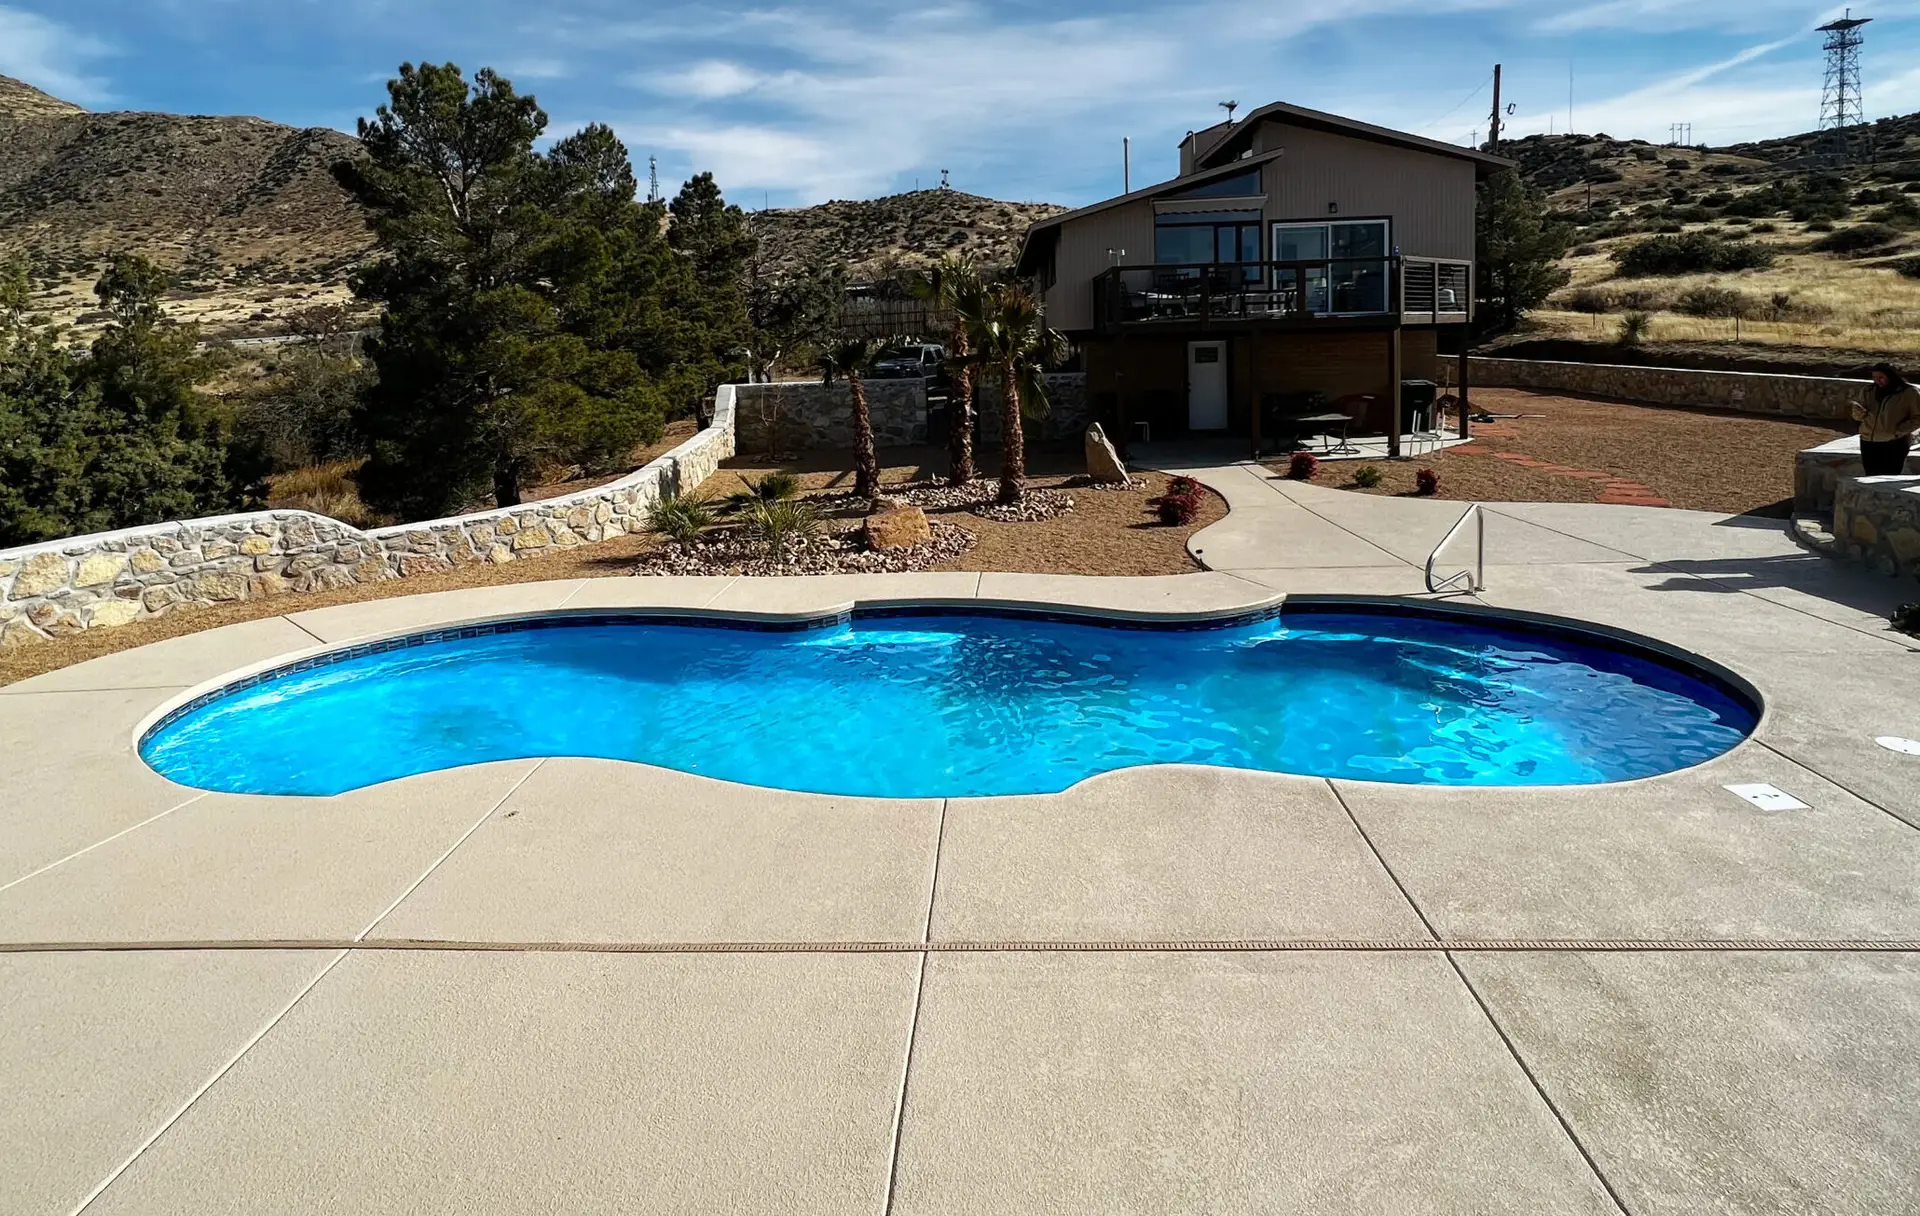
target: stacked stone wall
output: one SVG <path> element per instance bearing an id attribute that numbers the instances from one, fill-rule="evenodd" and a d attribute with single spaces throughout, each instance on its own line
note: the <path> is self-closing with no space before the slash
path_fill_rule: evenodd
<path id="1" fill-rule="evenodd" d="M 849 388 L 843 381 L 824 386 L 817 380 L 738 386 L 739 450 L 744 454 L 787 453 L 819 449 L 850 449 L 853 444 Z M 864 382 L 870 421 L 879 447 L 929 443 L 926 381 L 916 378 L 900 380 L 871 380 Z M 1028 424 L 1028 439 L 1051 440 L 1079 436 L 1089 420 L 1085 375 L 1074 372 L 1048 375 L 1049 415 Z M 989 380 L 976 393 L 978 439 L 984 443 L 999 443 L 1003 399 L 997 385 Z"/>
<path id="2" fill-rule="evenodd" d="M 1469 366 L 1472 387 L 1507 387 L 1571 393 L 1631 402 L 1718 409 L 1757 415 L 1850 421 L 1849 405 L 1868 392 L 1868 381 L 1838 378 L 1483 357 L 1472 357 Z"/>
<path id="3" fill-rule="evenodd" d="M 367 531 L 304 511 L 270 511 L 160 524 L 0 551 L 0 645 L 15 645 L 159 616 L 183 604 L 216 604 L 303 593 L 432 573 L 481 562 L 504 564 L 538 553 L 597 542 L 643 529 L 648 507 L 662 497 L 691 490 L 707 479 L 734 452 L 736 411 L 734 387 L 724 385 L 716 395 L 713 422 L 692 438 L 634 473 L 594 489 L 510 508 Z"/>

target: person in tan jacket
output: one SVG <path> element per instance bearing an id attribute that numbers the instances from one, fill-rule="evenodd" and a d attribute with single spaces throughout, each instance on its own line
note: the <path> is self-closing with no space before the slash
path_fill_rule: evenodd
<path id="1" fill-rule="evenodd" d="M 1907 472 L 1907 454 L 1914 445 L 1914 432 L 1920 429 L 1920 394 L 1891 363 L 1874 363 L 1874 390 L 1866 395 L 1866 401 L 1853 401 L 1853 418 L 1860 426 L 1860 467 L 1866 476 L 1886 476 Z"/>
<path id="2" fill-rule="evenodd" d="M 1920 394 L 1891 364 L 1881 363 L 1872 368 L 1873 389 L 1865 402 L 1851 402 L 1851 416 L 1860 423 L 1860 448 L 1864 475 L 1871 476 L 1903 474 L 1915 431 L 1920 431 Z"/>

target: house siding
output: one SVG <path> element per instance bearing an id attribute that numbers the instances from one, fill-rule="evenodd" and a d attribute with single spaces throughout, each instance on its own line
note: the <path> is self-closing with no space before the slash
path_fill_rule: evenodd
<path id="1" fill-rule="evenodd" d="M 1094 324 L 1094 279 L 1110 267 L 1108 249 L 1126 249 L 1125 264 L 1151 264 L 1154 259 L 1154 214 L 1151 200 L 1141 200 L 1063 224 L 1055 256 L 1056 282 L 1044 298 L 1049 325 L 1066 333 L 1091 331 Z"/>
<path id="2" fill-rule="evenodd" d="M 1255 154 L 1284 149 L 1284 154 L 1264 167 L 1268 223 L 1346 217 L 1389 216 L 1393 221 L 1391 238 L 1406 255 L 1466 259 L 1474 257 L 1475 166 L 1467 160 L 1264 120 L 1253 136 Z"/>

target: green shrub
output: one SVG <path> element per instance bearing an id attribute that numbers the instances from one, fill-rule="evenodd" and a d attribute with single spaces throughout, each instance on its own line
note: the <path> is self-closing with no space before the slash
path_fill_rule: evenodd
<path id="1" fill-rule="evenodd" d="M 703 531 L 714 522 L 715 514 L 709 499 L 696 495 L 674 495 L 657 500 L 648 508 L 647 523 L 648 529 L 688 547 L 698 541 Z"/>
<path id="2" fill-rule="evenodd" d="M 819 517 L 810 505 L 796 499 L 762 499 L 749 506 L 742 516 L 747 535 L 763 545 L 771 557 L 778 558 L 794 547 L 818 536 L 821 528 Z"/>
<path id="3" fill-rule="evenodd" d="M 1891 615 L 1891 623 L 1894 629 L 1915 636 L 1920 636 L 1920 602 L 1900 605 Z"/>
<path id="4" fill-rule="evenodd" d="M 1920 279 L 1920 257 L 1909 256 L 1897 260 L 1890 265 L 1903 277 Z"/>
<path id="5" fill-rule="evenodd" d="M 1757 310 L 1754 300 L 1742 293 L 1728 288 L 1712 286 L 1697 286 L 1684 291 L 1675 303 L 1675 310 L 1684 314 L 1697 317 L 1744 318 L 1754 316 Z"/>
<path id="6" fill-rule="evenodd" d="M 1881 223 L 1860 223 L 1836 230 L 1814 243 L 1813 248 L 1819 251 L 1847 255 L 1856 255 L 1880 249 L 1897 240 L 1901 235 L 1897 229 Z"/>
<path id="7" fill-rule="evenodd" d="M 1752 224 L 1751 228 L 1751 232 L 1757 234 L 1762 234 L 1773 233 L 1777 231 L 1777 225 L 1771 222 L 1764 221 Z"/>
<path id="8" fill-rule="evenodd" d="M 1670 159 L 1665 162 L 1667 168 L 1678 171 L 1684 171 L 1690 167 L 1690 162 L 1684 158 L 1675 157 Z"/>
<path id="9" fill-rule="evenodd" d="M 1589 314 L 1601 314 L 1611 311 L 1615 302 L 1612 294 L 1603 289 L 1592 287 L 1583 287 L 1568 292 L 1564 299 L 1566 307 L 1571 311 Z"/>
<path id="10" fill-rule="evenodd" d="M 1912 227 L 1920 224 L 1920 205 L 1904 195 L 1894 194 L 1889 202 L 1870 213 L 1867 218 L 1870 222 L 1898 227 Z"/>
<path id="11" fill-rule="evenodd" d="M 1835 231 L 1835 226 L 1832 221 L 1824 218 L 1814 220 L 1807 223 L 1806 228 L 1809 232 L 1829 233 Z"/>
<path id="12" fill-rule="evenodd" d="M 1366 464 L 1356 469 L 1353 475 L 1354 484 L 1362 488 L 1373 488 L 1379 486 L 1383 478 L 1383 474 L 1377 466 Z"/>
<path id="13" fill-rule="evenodd" d="M 1634 311 L 1626 314 L 1620 322 L 1618 340 L 1621 345 L 1629 347 L 1638 346 L 1645 338 L 1650 328 L 1652 319 L 1651 315 L 1642 311 Z"/>
<path id="14" fill-rule="evenodd" d="M 1735 241 L 1704 233 L 1688 233 L 1679 235 L 1655 236 L 1636 241 L 1614 252 L 1613 256 L 1620 274 L 1627 277 L 1660 276 L 1766 268 L 1774 263 L 1777 255 L 1771 248 L 1749 241 Z"/>

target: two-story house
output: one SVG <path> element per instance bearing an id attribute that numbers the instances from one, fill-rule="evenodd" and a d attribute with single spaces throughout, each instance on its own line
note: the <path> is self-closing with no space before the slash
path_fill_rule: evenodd
<path id="1" fill-rule="evenodd" d="M 1212 432 L 1248 436 L 1258 446 L 1263 426 L 1314 401 L 1355 414 L 1356 428 L 1399 434 L 1396 385 L 1408 379 L 1437 380 L 1441 356 L 1464 354 L 1472 308 L 1476 183 L 1512 163 L 1494 155 L 1276 102 L 1183 139 L 1177 178 L 1038 222 L 1027 233 L 1018 266 L 1041 290 L 1049 323 L 1073 339 L 1082 353 L 1091 406 L 1124 439 Z"/>

